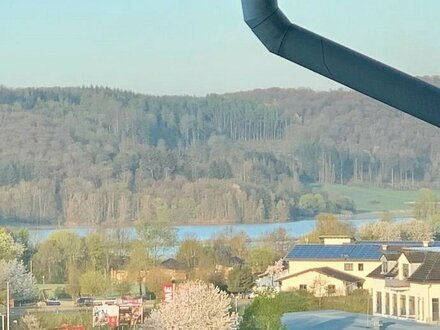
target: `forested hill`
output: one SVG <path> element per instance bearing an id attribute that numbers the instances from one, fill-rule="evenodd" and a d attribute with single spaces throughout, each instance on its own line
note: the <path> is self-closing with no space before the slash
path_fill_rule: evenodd
<path id="1" fill-rule="evenodd" d="M 303 89 L 288 90 L 272 89 L 204 97 L 172 96 L 155 97 L 106 88 L 57 88 L 11 89 L 0 86 L 0 221 L 23 221 L 35 223 L 84 224 L 116 223 L 125 224 L 141 219 L 191 223 L 283 221 L 299 215 L 312 215 L 322 211 L 335 212 L 354 209 L 346 198 L 308 192 L 309 183 L 367 184 L 413 190 L 423 184 L 439 186 L 439 132 L 432 127 L 352 92 L 341 91 L 319 92 Z"/>

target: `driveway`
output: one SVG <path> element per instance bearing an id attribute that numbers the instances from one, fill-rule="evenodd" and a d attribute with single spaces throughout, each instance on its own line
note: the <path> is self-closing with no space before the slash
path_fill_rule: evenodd
<path id="1" fill-rule="evenodd" d="M 286 313 L 282 319 L 283 324 L 287 326 L 287 329 L 316 330 L 340 330 L 344 329 L 349 330 L 364 329 L 373 329 L 368 326 L 369 323 L 371 326 L 371 316 L 369 316 L 370 319 L 368 323 L 366 315 L 346 312 L 328 310 L 330 311 L 299 312 L 297 313 Z M 379 318 L 382 320 L 383 330 L 429 330 L 440 329 L 440 326 L 433 326 L 420 324 L 415 322 L 386 318 Z"/>

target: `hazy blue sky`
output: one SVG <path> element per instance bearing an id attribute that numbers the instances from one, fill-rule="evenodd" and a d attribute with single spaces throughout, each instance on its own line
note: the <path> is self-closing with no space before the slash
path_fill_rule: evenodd
<path id="1" fill-rule="evenodd" d="M 103 85 L 152 94 L 192 94 L 201 95 L 211 92 L 224 92 L 267 87 L 310 87 L 316 89 L 326 89 L 339 87 L 328 80 L 268 53 L 243 23 L 240 0 L 4 0 L 0 0 L 0 84 L 8 86 L 48 86 Z M 417 75 L 440 74 L 440 0 L 279 0 L 280 5 L 293 21 L 329 38 L 405 71 Z"/>

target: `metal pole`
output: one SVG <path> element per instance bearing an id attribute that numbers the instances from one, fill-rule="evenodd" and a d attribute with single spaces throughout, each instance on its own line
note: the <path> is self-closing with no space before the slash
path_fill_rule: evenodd
<path id="1" fill-rule="evenodd" d="M 6 282 L 7 288 L 6 286 L 7 292 L 7 306 L 6 313 L 7 321 L 6 319 L 7 325 L 7 330 L 10 330 L 10 294 L 9 281 Z"/>
<path id="2" fill-rule="evenodd" d="M 402 111 L 434 125 L 440 128 L 440 88 L 436 87 L 343 46 L 292 23 L 279 9 L 277 0 L 242 0 L 243 14 L 247 24 L 269 51 L 290 61 L 296 63 L 317 73 L 331 79 Z"/>
<path id="3" fill-rule="evenodd" d="M 5 330 L 5 321 L 4 317 L 6 316 L 2 315 L 1 314 L 2 321 L 1 322 L 2 326 L 2 330 Z"/>
<path id="4" fill-rule="evenodd" d="M 369 314 L 370 298 L 370 293 L 368 296 L 367 307 L 367 311 L 366 315 L 367 321 L 367 327 L 369 327 Z"/>

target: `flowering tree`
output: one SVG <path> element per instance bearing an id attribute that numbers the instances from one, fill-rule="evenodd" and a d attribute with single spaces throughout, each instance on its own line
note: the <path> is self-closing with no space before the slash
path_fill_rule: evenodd
<path id="1" fill-rule="evenodd" d="M 145 322 L 143 329 L 148 330 L 158 329 L 169 330 L 173 329 L 186 330 L 200 329 L 213 330 L 229 330 L 236 324 L 237 318 L 236 314 L 230 312 L 231 306 L 231 301 L 225 292 L 220 291 L 218 288 L 200 281 L 188 282 L 178 285 L 174 293 L 172 302 L 164 304 L 153 310 L 150 316 Z"/>
<path id="2" fill-rule="evenodd" d="M 358 234 L 361 239 L 368 240 L 380 240 L 384 241 L 411 240 L 423 241 L 432 239 L 434 235 L 434 230 L 433 225 L 429 222 L 418 220 L 412 220 L 401 223 L 394 223 L 386 221 L 379 221 L 362 226 L 359 230 Z"/>
<path id="3" fill-rule="evenodd" d="M 274 263 L 274 265 L 268 266 L 265 273 L 269 275 L 270 276 L 275 276 L 284 271 L 284 267 L 283 260 L 282 258 Z"/>
<path id="4" fill-rule="evenodd" d="M 0 228 L 0 260 L 11 260 L 17 258 L 19 258 L 22 254 L 24 250 L 24 246 L 15 242 L 14 241 L 13 237 L 2 228 Z"/>
<path id="5" fill-rule="evenodd" d="M 433 225 L 429 222 L 424 221 L 420 220 L 412 220 L 403 223 L 400 225 L 401 231 L 401 235 L 403 240 L 429 241 L 433 239 L 434 235 L 434 230 Z"/>
<path id="6" fill-rule="evenodd" d="M 8 261 L 0 260 L 0 288 L 1 292 L 0 297 L 4 297 L 3 291 L 5 291 L 5 284 L 8 280 L 10 284 L 10 294 L 12 298 L 18 301 L 28 300 L 32 299 L 36 296 L 35 289 L 35 282 L 32 273 L 28 272 L 26 268 L 21 261 L 13 260 Z"/>
<path id="7" fill-rule="evenodd" d="M 283 272 L 284 270 L 283 258 L 274 263 L 274 265 L 271 265 L 267 267 L 265 274 L 269 275 L 271 278 L 271 285 L 273 286 L 274 277 Z"/>
<path id="8" fill-rule="evenodd" d="M 358 234 L 361 239 L 366 240 L 371 240 L 392 241 L 396 241 L 401 239 L 401 234 L 399 225 L 391 222 L 385 221 L 379 221 L 363 225 L 359 230 Z"/>

